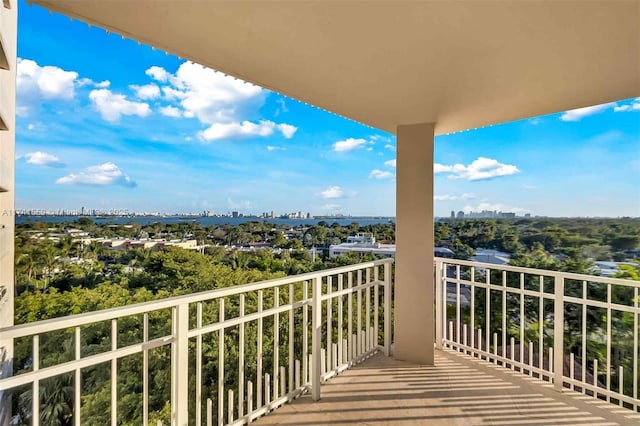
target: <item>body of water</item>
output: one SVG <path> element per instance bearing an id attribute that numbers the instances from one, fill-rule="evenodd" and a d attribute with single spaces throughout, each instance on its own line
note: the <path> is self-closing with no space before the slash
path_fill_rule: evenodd
<path id="1" fill-rule="evenodd" d="M 243 217 L 236 218 L 226 217 L 173 217 L 87 217 L 97 224 L 123 224 L 138 223 L 142 225 L 157 223 L 167 224 L 180 223 L 198 223 L 203 226 L 231 224 L 229 225 L 237 225 L 248 222 L 265 222 L 280 225 L 294 226 L 301 225 L 315 225 L 322 221 L 332 224 L 336 222 L 342 226 L 347 226 L 354 222 L 361 226 L 376 224 L 383 224 L 395 222 L 395 218 L 391 217 L 354 217 L 329 219 L 325 218 L 313 219 L 295 219 Z M 79 216 L 18 216 L 14 219 L 16 224 L 22 224 L 32 222 L 63 223 L 71 223 L 78 220 Z"/>

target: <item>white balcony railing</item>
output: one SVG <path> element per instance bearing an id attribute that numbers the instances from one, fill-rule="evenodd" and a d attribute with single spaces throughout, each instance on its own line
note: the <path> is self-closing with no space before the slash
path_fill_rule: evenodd
<path id="1" fill-rule="evenodd" d="M 16 363 L 13 376 L 0 379 L 0 393 L 13 395 L 13 421 L 19 424 L 41 424 L 46 406 L 46 387 L 61 386 L 61 380 L 69 391 L 67 404 L 73 424 L 119 424 L 131 422 L 131 411 L 124 412 L 121 400 L 127 399 L 142 423 L 188 425 L 190 416 L 198 424 L 245 424 L 308 391 L 318 400 L 321 382 L 381 349 L 389 355 L 391 340 L 391 259 L 377 261 L 133 305 L 0 329 L 2 336 L 14 341 Z M 96 380 L 102 380 L 102 388 L 109 397 L 109 407 L 102 420 L 82 417 L 90 402 L 90 393 L 101 385 Z M 130 388 L 121 376 L 125 369 L 136 371 L 138 383 Z M 60 352 L 53 356 L 42 349 L 46 342 L 48 349 Z M 19 402 L 30 401 L 29 407 L 20 406 Z"/>
<path id="2" fill-rule="evenodd" d="M 380 350 L 390 354 L 392 314 L 391 259 L 387 259 L 311 273 L 0 329 L 3 336 L 14 340 L 14 375 L 0 379 L 0 393 L 13 395 L 12 414 L 16 424 L 45 424 L 49 390 L 64 387 L 71 424 L 245 424 L 306 392 L 319 399 L 322 382 Z M 639 353 L 640 283 L 627 280 L 435 258 L 436 346 L 450 348 L 553 383 L 557 390 L 569 388 L 637 411 L 640 406 L 638 397 Z M 93 395 L 100 393 L 107 402 L 102 412 L 96 412 Z"/>
<path id="3" fill-rule="evenodd" d="M 436 258 L 435 263 L 436 285 L 436 346 L 445 346 L 506 367 L 553 383 L 557 391 L 568 388 L 638 411 L 639 352 L 640 282 L 628 280 L 518 267 Z"/>

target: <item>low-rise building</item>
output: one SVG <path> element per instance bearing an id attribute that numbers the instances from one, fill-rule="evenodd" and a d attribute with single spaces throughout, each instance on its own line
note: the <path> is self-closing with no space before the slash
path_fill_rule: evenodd
<path id="1" fill-rule="evenodd" d="M 395 244 L 385 244 L 377 243 L 372 233 L 359 233 L 355 236 L 349 236 L 346 243 L 330 245 L 329 250 L 329 257 L 333 258 L 345 253 L 353 252 L 364 253 L 369 253 L 382 256 L 391 257 L 395 256 L 395 252 L 396 248 Z"/>
<path id="2" fill-rule="evenodd" d="M 477 248 L 475 255 L 471 257 L 471 260 L 476 262 L 493 264 L 500 265 L 505 265 L 509 263 L 510 256 L 509 253 L 502 252 L 498 250 L 481 248 Z"/>

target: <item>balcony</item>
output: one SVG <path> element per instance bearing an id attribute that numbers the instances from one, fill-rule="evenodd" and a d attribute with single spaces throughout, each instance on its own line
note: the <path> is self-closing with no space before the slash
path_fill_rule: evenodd
<path id="1" fill-rule="evenodd" d="M 14 341 L 14 375 L 0 379 L 0 391 L 14 396 L 6 403 L 16 424 L 47 424 L 55 409 L 68 410 L 68 424 L 207 424 L 280 424 L 436 422 L 474 424 L 628 424 L 639 421 L 638 377 L 639 299 L 640 283 L 626 280 L 436 258 L 428 274 L 435 273 L 436 314 L 433 323 L 416 327 L 435 327 L 436 362 L 434 366 L 416 365 L 391 358 L 393 337 L 393 260 L 387 259 L 317 272 L 5 328 L 0 333 Z M 96 406 L 96 394 L 102 395 L 108 406 Z"/>

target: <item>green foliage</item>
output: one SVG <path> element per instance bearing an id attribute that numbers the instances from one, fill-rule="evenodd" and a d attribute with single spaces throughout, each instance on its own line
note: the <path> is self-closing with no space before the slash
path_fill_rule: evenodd
<path id="1" fill-rule="evenodd" d="M 288 229 L 261 222 L 205 227 L 198 224 L 98 225 L 85 217 L 72 224 L 27 224 L 18 226 L 16 232 L 16 278 L 18 295 L 15 300 L 15 322 L 19 324 L 159 299 L 184 294 L 221 288 L 371 260 L 373 255 L 350 253 L 331 259 L 322 257 L 323 248 L 358 232 L 372 232 L 378 241 L 395 242 L 395 224 L 383 224 L 363 226 L 321 223 L 296 229 L 301 237 L 287 238 Z M 511 254 L 511 264 L 531 268 L 590 273 L 593 259 L 627 258 L 624 251 L 638 246 L 640 221 L 632 219 L 518 219 L 514 220 L 456 220 L 435 223 L 435 240 L 448 241 L 457 258 L 468 259 L 478 247 L 502 250 Z M 92 236 L 195 238 L 210 245 L 203 253 L 175 248 L 154 252 L 147 250 L 110 251 L 95 243 L 85 244 L 63 235 L 69 227 L 82 229 Z M 82 372 L 82 424 L 99 425 L 110 423 L 110 373 L 108 365 L 99 365 Z M 118 366 L 119 424 L 128 425 L 142 424 L 140 360 L 140 354 L 121 359 Z M 41 382 L 41 424 L 64 425 L 73 423 L 73 375 L 64 375 Z M 149 351 L 149 367 L 153 374 L 150 397 L 150 423 L 170 424 L 169 349 L 163 347 Z M 73 359 L 75 342 L 72 330 L 50 334 L 40 342 L 43 366 Z M 109 323 L 82 329 L 83 356 L 109 350 L 111 344 Z M 490 294 L 491 312 L 484 312 L 485 290 L 477 288 L 475 312 L 479 319 L 488 315 L 492 331 L 501 332 L 501 300 L 498 294 Z M 628 331 L 633 328 L 633 319 L 626 314 L 613 319 L 616 356 L 623 358 L 631 341 Z M 131 317 L 119 321 L 119 341 L 121 345 L 139 342 L 141 338 L 141 317 Z M 217 378 L 217 338 L 203 341 L 204 372 L 206 377 Z M 14 367 L 17 373 L 31 369 L 31 341 L 16 343 Z M 544 328 L 543 340 L 550 346 L 553 324 L 544 319 L 542 324 L 528 322 L 525 329 L 527 338 L 537 342 L 540 337 L 541 324 Z M 238 361 L 238 329 L 231 329 L 225 336 L 225 358 L 231 366 Z M 169 334 L 170 311 L 159 311 L 150 315 L 154 336 Z M 569 310 L 564 314 L 568 325 L 566 346 L 571 348 L 578 346 L 578 337 L 569 331 L 581 322 L 581 313 Z M 31 392 L 22 392 L 13 402 L 23 422 L 30 423 Z M 517 336 L 519 331 L 517 302 L 507 300 L 508 336 Z M 233 251 L 221 245 L 245 245 L 254 242 L 267 242 L 284 250 L 277 252 L 269 250 Z M 595 339 L 589 343 L 588 356 L 603 360 L 607 346 Z M 265 372 L 272 368 L 273 336 L 264 335 Z M 246 375 L 255 374 L 256 345 L 246 348 Z M 622 267 L 617 277 L 639 280 L 639 265 Z M 612 296 L 616 303 L 631 304 L 633 295 L 616 288 Z M 598 329 L 603 327 L 602 312 L 589 311 L 588 322 Z M 208 303 L 203 310 L 204 321 L 214 320 L 218 314 L 216 305 Z M 525 308 L 527 318 L 537 318 L 538 304 L 530 299 Z M 288 338 L 282 333 L 280 359 L 286 363 Z M 247 295 L 246 312 L 256 312 L 256 295 Z M 256 341 L 256 325 L 246 325 L 246 341 Z M 224 301 L 230 315 L 238 311 L 238 299 Z M 527 276 L 525 288 L 536 291 L 539 281 Z M 274 304 L 274 293 L 265 291 L 265 308 Z M 212 379 L 204 385 L 206 394 L 214 394 L 216 385 Z M 46 238 L 49 227 L 61 236 L 55 241 Z M 238 377 L 233 373 L 228 376 L 226 384 L 234 387 Z M 508 275 L 508 286 L 518 286 L 517 277 Z M 280 329 L 288 329 L 288 318 L 281 316 Z M 601 289 L 593 287 L 589 292 L 606 298 Z M 549 318 L 551 304 L 546 304 L 543 318 Z M 280 303 L 286 303 L 289 295 L 280 293 Z M 491 274 L 491 282 L 500 282 L 501 276 Z M 307 250 L 316 247 L 318 254 L 312 257 Z M 463 319 L 470 316 L 469 308 L 461 313 Z M 295 298 L 300 301 L 301 295 L 297 288 Z"/>

